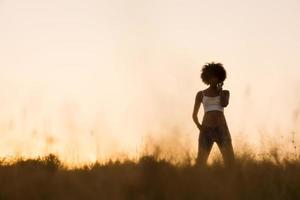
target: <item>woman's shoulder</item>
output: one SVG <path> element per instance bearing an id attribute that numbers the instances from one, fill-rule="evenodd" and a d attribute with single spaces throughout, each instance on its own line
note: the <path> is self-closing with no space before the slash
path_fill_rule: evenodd
<path id="1" fill-rule="evenodd" d="M 196 96 L 198 97 L 196 98 L 202 99 L 204 95 L 204 90 L 199 90 L 201 91 L 198 91 Z"/>
<path id="2" fill-rule="evenodd" d="M 230 94 L 229 90 L 222 90 L 222 93 L 228 95 Z"/>
<path id="3" fill-rule="evenodd" d="M 205 95 L 207 92 L 207 88 L 205 89 L 197 91 L 199 92 L 197 93 L 201 96 L 205 96 Z"/>

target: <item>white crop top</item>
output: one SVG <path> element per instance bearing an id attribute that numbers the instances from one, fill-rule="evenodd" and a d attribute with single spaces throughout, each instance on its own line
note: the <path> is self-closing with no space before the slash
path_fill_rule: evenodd
<path id="1" fill-rule="evenodd" d="M 202 101 L 204 110 L 204 112 L 215 110 L 221 111 L 224 112 L 224 107 L 221 106 L 220 101 L 220 95 L 213 97 L 206 96 L 204 95 L 204 91 L 202 91 L 203 97 Z"/>

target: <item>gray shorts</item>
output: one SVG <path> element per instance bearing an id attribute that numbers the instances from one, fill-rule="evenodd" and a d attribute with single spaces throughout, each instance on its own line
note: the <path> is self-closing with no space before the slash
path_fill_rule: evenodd
<path id="1" fill-rule="evenodd" d="M 231 136 L 229 131 L 227 127 L 225 126 L 216 126 L 212 127 L 206 126 L 202 126 L 202 128 L 199 135 L 199 141 L 204 144 L 207 143 L 215 142 L 221 145 L 226 142 L 231 142 Z"/>

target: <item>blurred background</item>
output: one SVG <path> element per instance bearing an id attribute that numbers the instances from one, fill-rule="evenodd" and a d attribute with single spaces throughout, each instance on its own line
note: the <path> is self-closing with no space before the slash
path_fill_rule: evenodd
<path id="1" fill-rule="evenodd" d="M 0 137 L 0 157 L 34 157 L 52 152 L 58 154 L 65 162 L 72 163 L 91 162 L 108 158 L 137 157 L 143 149 L 159 144 L 166 155 L 180 158 L 184 152 L 196 153 L 199 132 L 192 119 L 193 104 L 197 92 L 206 88 L 200 79 L 201 66 L 208 62 L 222 62 L 227 71 L 227 77 L 222 88 L 230 90 L 231 94 L 229 106 L 224 111 L 232 135 L 234 148 L 237 152 L 252 149 L 258 154 L 266 151 L 274 146 L 278 146 L 283 154 L 291 155 L 299 145 L 300 83 L 300 61 L 299 57 L 300 43 L 300 0 L 294 0 L 251 0 L 246 1 L 162 0 L 143 1 L 135 0 L 87 0 L 83 1 L 75 0 L 46 1 L 30 0 L 0 0 Z M 199 117 L 201 123 L 204 109 L 201 104 Z M 215 144 L 213 152 L 219 154 Z"/>

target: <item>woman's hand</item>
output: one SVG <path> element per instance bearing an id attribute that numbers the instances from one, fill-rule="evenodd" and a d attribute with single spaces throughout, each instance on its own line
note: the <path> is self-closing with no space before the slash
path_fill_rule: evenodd
<path id="1" fill-rule="evenodd" d="M 220 93 L 223 91 L 223 87 L 222 89 L 223 85 L 223 82 L 221 82 L 217 84 L 217 87 Z"/>
<path id="2" fill-rule="evenodd" d="M 199 131 L 201 131 L 203 127 L 202 126 L 200 123 L 198 126 Z"/>

